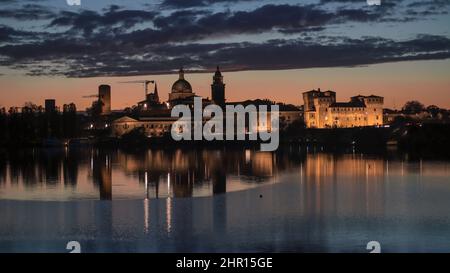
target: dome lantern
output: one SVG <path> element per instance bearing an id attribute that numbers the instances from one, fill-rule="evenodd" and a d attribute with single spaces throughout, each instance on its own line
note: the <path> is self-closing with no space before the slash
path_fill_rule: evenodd
<path id="1" fill-rule="evenodd" d="M 179 73 L 179 78 L 180 80 L 184 80 L 184 72 L 183 68 L 180 68 Z"/>

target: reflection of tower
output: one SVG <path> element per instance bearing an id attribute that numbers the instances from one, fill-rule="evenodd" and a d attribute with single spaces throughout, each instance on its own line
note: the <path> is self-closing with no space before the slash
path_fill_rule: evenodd
<path id="1" fill-rule="evenodd" d="M 212 91 L 212 99 L 214 103 L 222 107 L 226 106 L 225 105 L 225 85 L 223 81 L 223 77 L 220 71 L 219 67 L 217 67 L 217 69 L 213 78 L 213 84 L 211 85 Z"/>
<path id="2" fill-rule="evenodd" d="M 5 161 L 0 158 L 0 184 L 2 184 L 6 183 L 7 175 L 7 165 Z"/>
<path id="3" fill-rule="evenodd" d="M 78 174 L 78 164 L 79 162 L 74 153 L 68 153 L 65 157 L 63 161 L 63 173 L 64 183 L 66 186 L 69 185 L 75 186 L 77 184 Z"/>
<path id="4" fill-rule="evenodd" d="M 108 85 L 100 85 L 99 88 L 99 101 L 101 104 L 101 114 L 106 115 L 111 113 L 111 87 Z"/>
<path id="5" fill-rule="evenodd" d="M 218 234 L 225 234 L 227 229 L 227 214 L 226 197 L 224 194 L 212 199 L 213 207 L 213 224 L 214 232 Z M 212 177 L 213 195 L 217 195 L 219 194 L 226 193 L 226 180 L 227 180 L 224 168 L 218 168 L 212 172 Z"/>
<path id="6" fill-rule="evenodd" d="M 172 185 L 172 188 L 173 196 L 177 198 L 182 198 L 191 197 L 193 196 L 194 178 L 194 172 L 182 172 L 178 173 L 172 173 L 170 174 L 172 182 L 171 187 Z"/>
<path id="7" fill-rule="evenodd" d="M 212 180 L 213 192 L 214 195 L 219 194 L 226 193 L 226 175 L 223 171 L 222 169 L 218 169 L 216 170 L 215 170 L 212 176 Z"/>
<path id="8" fill-rule="evenodd" d="M 49 150 L 44 152 L 45 156 L 45 158 L 41 161 L 42 165 L 45 169 L 45 179 L 46 183 L 52 184 L 56 184 L 60 181 L 61 161 L 61 155 L 60 151 L 53 150 Z"/>
<path id="9" fill-rule="evenodd" d="M 111 159 L 109 155 L 99 153 L 94 155 L 93 162 L 93 171 L 94 181 L 99 184 L 100 192 L 100 200 L 112 200 L 112 178 Z"/>

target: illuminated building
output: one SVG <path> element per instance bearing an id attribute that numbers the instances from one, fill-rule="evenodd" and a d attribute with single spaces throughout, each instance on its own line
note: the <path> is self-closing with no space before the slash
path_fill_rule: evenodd
<path id="1" fill-rule="evenodd" d="M 323 92 L 319 89 L 303 93 L 304 107 L 304 117 L 307 128 L 346 128 L 370 126 L 378 126 L 383 125 L 383 102 L 385 98 L 373 95 L 369 96 L 364 96 L 360 95 L 352 97 L 349 102 L 336 102 L 336 93 L 332 91 L 327 91 Z"/>
<path id="2" fill-rule="evenodd" d="M 194 99 L 199 97 L 193 91 L 192 86 L 185 78 L 185 73 L 183 69 L 179 69 L 179 78 L 174 83 L 169 94 L 169 100 L 165 103 L 160 102 L 156 84 L 154 93 L 148 95 L 146 100 L 138 103 L 137 114 L 122 117 L 112 122 L 112 135 L 115 137 L 120 137 L 134 130 L 142 130 L 147 137 L 161 137 L 170 134 L 171 130 L 171 125 L 179 119 L 179 117 L 171 117 L 171 109 L 178 105 L 187 105 L 190 109 L 194 108 Z M 255 123 L 253 128 L 246 127 L 246 132 L 272 131 L 270 109 L 274 102 L 267 100 L 249 100 L 241 102 L 234 102 L 226 103 L 225 92 L 225 86 L 219 66 L 213 75 L 213 82 L 211 86 L 212 101 L 208 98 L 200 98 L 203 110 L 206 106 L 213 104 L 219 105 L 224 109 L 226 105 L 234 106 L 238 105 L 247 106 L 256 106 L 255 111 L 257 116 L 262 115 L 257 108 L 262 105 L 267 105 L 268 113 L 267 118 L 267 122 Z M 298 107 L 292 105 L 278 104 L 279 108 L 280 128 L 283 129 L 293 122 L 302 118 L 302 113 Z M 203 123 L 209 119 L 204 117 Z M 246 121 L 246 125 L 250 124 Z"/>
<path id="3" fill-rule="evenodd" d="M 166 117 L 141 117 L 137 119 L 132 118 L 127 116 L 125 116 L 114 121 L 112 125 L 113 132 L 113 136 L 118 137 L 122 136 L 136 129 L 143 129 L 146 136 L 151 137 L 161 137 L 168 133 L 170 133 L 172 124 L 179 119 L 178 118 Z"/>

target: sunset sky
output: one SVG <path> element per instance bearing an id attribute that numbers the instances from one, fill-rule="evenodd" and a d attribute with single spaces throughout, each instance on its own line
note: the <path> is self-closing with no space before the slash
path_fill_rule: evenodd
<path id="1" fill-rule="evenodd" d="M 301 93 L 316 88 L 336 90 L 339 101 L 346 101 L 351 96 L 359 94 L 384 96 L 386 107 L 399 108 L 408 100 L 416 99 L 427 105 L 433 104 L 450 109 L 450 0 L 382 0 L 382 6 L 368 6 L 365 0 L 307 0 L 303 1 L 227 0 L 164 0 L 142 1 L 82 0 L 82 6 L 68 6 L 65 0 L 0 0 L 0 107 L 20 106 L 29 101 L 40 104 L 47 98 L 55 98 L 58 105 L 73 102 L 83 111 L 93 101 L 82 96 L 96 94 L 98 84 L 111 84 L 113 109 L 122 109 L 144 99 L 143 87 L 138 84 L 122 84 L 118 82 L 141 79 L 157 80 L 161 98 L 166 101 L 172 84 L 178 77 L 174 72 L 184 66 L 195 93 L 209 98 L 213 70 L 220 64 L 227 85 L 226 94 L 228 101 L 262 98 L 299 105 L 303 104 Z"/>

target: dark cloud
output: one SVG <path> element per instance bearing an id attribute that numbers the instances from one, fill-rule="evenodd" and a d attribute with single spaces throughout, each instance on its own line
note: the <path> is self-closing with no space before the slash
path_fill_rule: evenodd
<path id="1" fill-rule="evenodd" d="M 14 29 L 13 29 L 9 27 L 5 26 L 0 26 L 0 42 L 9 41 L 13 38 L 11 37 L 17 33 Z"/>
<path id="2" fill-rule="evenodd" d="M 78 13 L 76 12 L 65 11 L 61 12 L 57 18 L 53 19 L 49 25 L 49 27 L 69 27 L 75 30 L 80 30 L 87 34 L 91 34 L 93 30 L 100 28 L 117 26 L 120 29 L 125 30 L 134 26 L 137 24 L 145 22 L 152 21 L 156 15 L 156 13 L 147 11 L 137 10 L 119 10 L 119 6 L 111 6 L 109 10 L 102 14 L 100 14 L 94 11 L 84 10 Z"/>
<path id="3" fill-rule="evenodd" d="M 4 9 L 0 10 L 0 18 L 7 18 L 19 20 L 41 20 L 54 18 L 56 15 L 55 13 L 44 6 L 35 4 L 25 4 L 18 8 Z"/>
<path id="4" fill-rule="evenodd" d="M 164 0 L 162 3 L 163 6 L 175 8 L 181 8 L 200 7 L 209 6 L 213 4 L 222 3 L 230 3 L 243 2 L 247 2 L 258 1 L 256 0 Z"/>
<path id="5" fill-rule="evenodd" d="M 38 33 L 16 30 L 8 26 L 0 25 L 0 43 L 7 42 L 15 42 L 15 43 L 23 41 L 25 39 L 30 39 L 38 37 Z"/>
<path id="6" fill-rule="evenodd" d="M 450 7 L 450 1 L 448 0 L 425 0 L 423 1 L 419 1 L 410 3 L 406 6 L 410 9 L 407 9 L 406 13 L 410 16 L 414 16 L 418 17 L 420 16 L 425 17 L 423 16 L 441 15 L 445 15 L 449 13 Z"/>
<path id="7" fill-rule="evenodd" d="M 182 42 L 187 42 L 220 36 L 236 34 L 255 34 L 276 31 L 283 33 L 290 33 L 321 30 L 330 24 L 340 24 L 350 22 L 365 22 L 381 20 L 383 15 L 366 10 L 342 9 L 335 12 L 323 10 L 312 5 L 304 6 L 280 5 L 266 5 L 250 11 L 238 11 L 234 12 L 228 11 L 212 13 L 203 11 L 176 11 L 171 14 L 157 16 L 153 21 L 155 28 L 140 29 L 122 34 L 117 38 L 137 45 Z M 86 23 L 88 17 L 95 15 L 89 14 L 81 15 L 85 19 L 78 19 L 68 16 L 59 18 L 58 25 L 68 24 L 74 24 L 77 28 L 92 31 L 92 28 L 99 25 L 92 23 Z M 78 20 L 81 25 L 76 24 Z"/>
<path id="8" fill-rule="evenodd" d="M 417 7 L 440 8 L 444 8 L 450 6 L 450 1 L 448 0 L 423 0 L 421 1 L 416 1 L 409 4 L 408 3 L 408 7 Z"/>
<path id="9" fill-rule="evenodd" d="M 233 43 L 211 44 L 193 44 L 168 46 L 158 45 L 146 46 L 140 49 L 129 47 L 117 46 L 116 44 L 106 45 L 101 42 L 94 44 L 86 45 L 79 41 L 55 41 L 38 45 L 7 46 L 0 48 L 0 55 L 8 56 L 9 60 L 4 61 L 3 65 L 12 65 L 22 63 L 21 68 L 27 68 L 30 74 L 36 75 L 49 74 L 63 74 L 70 77 L 113 76 L 171 73 L 175 67 L 186 65 L 205 69 L 220 65 L 227 71 L 328 67 L 354 66 L 396 61 L 417 60 L 445 59 L 450 57 L 450 40 L 446 37 L 423 35 L 411 40 L 399 42 L 392 40 L 380 38 L 353 39 L 328 37 L 319 41 L 305 41 L 297 39 L 289 40 L 273 40 L 263 43 Z M 43 61 L 55 62 L 50 65 L 42 65 Z"/>
<path id="10" fill-rule="evenodd" d="M 32 32 L 17 30 L 10 26 L 0 25 L 0 65 L 26 70 L 30 75 L 65 75 L 71 77 L 113 76 L 169 73 L 180 66 L 196 67 L 201 70 L 220 65 L 229 71 L 321 67 L 354 66 L 396 61 L 440 59 L 449 58 L 450 43 L 446 36 L 422 36 L 406 41 L 398 41 L 378 37 L 361 39 L 337 38 L 322 36 L 320 32 L 331 26 L 373 22 L 400 22 L 416 17 L 424 17 L 418 12 L 431 11 L 435 6 L 416 5 L 407 8 L 418 13 L 410 13 L 408 18 L 393 19 L 392 8 L 395 2 L 389 1 L 383 2 L 384 7 L 366 8 L 355 8 L 352 0 L 321 1 L 324 3 L 340 3 L 339 7 L 333 9 L 317 5 L 290 5 L 286 4 L 257 6 L 252 9 L 239 11 L 206 9 L 174 9 L 157 12 L 145 10 L 130 10 L 114 5 L 100 11 L 85 10 L 52 12 L 48 10 L 37 17 L 24 11 L 15 14 L 8 9 L 0 10 L 0 17 L 27 20 L 48 19 L 47 29 L 40 32 Z M 265 34 L 278 31 L 283 39 L 262 42 L 222 43 L 207 43 L 208 39 L 239 34 Z M 167 0 L 162 4 L 177 7 L 184 5 L 191 7 L 209 3 L 247 1 L 243 0 L 211 0 L 183 1 Z M 34 4 L 30 8 L 43 9 Z M 441 1 L 427 1 L 437 3 Z"/>

